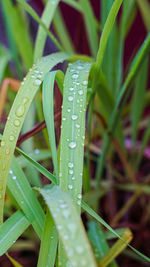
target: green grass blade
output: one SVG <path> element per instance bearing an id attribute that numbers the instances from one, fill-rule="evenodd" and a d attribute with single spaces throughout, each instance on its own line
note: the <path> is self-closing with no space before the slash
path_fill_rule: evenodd
<path id="1" fill-rule="evenodd" d="M 40 267 L 54 267 L 56 255 L 58 239 L 58 236 L 55 224 L 49 211 L 48 209 L 46 215 L 44 228 L 41 240 L 40 252 L 37 266 Z"/>
<path id="2" fill-rule="evenodd" d="M 20 207 L 23 211 L 35 230 L 39 237 L 41 237 L 42 232 L 44 224 L 44 218 L 45 216 L 40 204 L 39 203 L 24 173 L 18 164 L 15 158 L 13 158 L 9 175 L 8 179 L 8 183 L 7 185 L 9 190 L 12 194 Z"/>
<path id="3" fill-rule="evenodd" d="M 96 58 L 97 53 L 98 49 L 98 39 L 97 30 L 97 26 L 95 22 L 95 19 L 91 5 L 89 0 L 81 0 L 79 1 L 81 5 L 83 10 L 83 14 L 85 22 L 85 24 L 89 41 L 90 48 L 91 50 L 92 56 Z"/>
<path id="4" fill-rule="evenodd" d="M 149 1 L 145 0 L 142 1 L 138 0 L 137 3 L 139 7 L 142 17 L 143 17 L 143 21 L 148 31 L 149 29 L 150 31 L 150 19 L 149 15 L 150 11 L 150 6 Z"/>
<path id="5" fill-rule="evenodd" d="M 149 258 L 140 252 L 130 245 L 123 239 L 122 239 L 120 235 L 107 224 L 96 212 L 89 207 L 86 203 L 82 201 L 82 208 L 94 218 L 101 224 L 105 227 L 117 237 L 122 241 L 132 250 L 137 254 L 142 257 L 145 261 L 150 262 L 150 258 Z"/>
<path id="6" fill-rule="evenodd" d="M 109 247 L 106 241 L 105 235 L 104 234 L 99 224 L 93 221 L 88 224 L 89 231 L 88 229 L 88 235 L 92 245 L 93 249 L 94 249 L 97 261 L 98 261 L 109 251 Z M 108 267 L 116 267 L 117 265 L 114 261 L 108 265 L 110 266 Z"/>
<path id="7" fill-rule="evenodd" d="M 58 171 L 57 152 L 55 135 L 54 114 L 54 105 L 53 100 L 54 96 L 53 94 L 56 71 L 55 72 L 51 72 L 46 74 L 44 78 L 43 87 L 43 108 L 44 116 L 47 128 L 49 139 L 50 146 L 51 150 L 53 163 L 54 167 L 54 171 L 57 181 L 57 185 L 58 183 Z"/>
<path id="8" fill-rule="evenodd" d="M 9 51 L 0 44 L 0 64 L 1 68 L 0 75 L 0 84 L 1 84 L 3 77 L 4 73 L 8 63 L 12 57 Z"/>
<path id="9" fill-rule="evenodd" d="M 32 158 L 33 160 L 38 161 L 43 161 L 47 159 L 51 158 L 51 155 L 49 151 L 47 150 L 40 149 L 36 149 L 30 153 L 28 153 L 28 156 Z M 28 162 L 23 156 L 20 156 L 16 157 L 17 161 L 21 168 L 27 167 L 25 166 L 29 163 Z"/>
<path id="10" fill-rule="evenodd" d="M 69 195 L 61 190 L 58 186 L 54 186 L 50 187 L 49 186 L 38 190 L 43 196 L 48 207 L 55 222 L 58 233 L 61 240 L 63 244 L 65 251 L 67 257 L 69 262 L 73 267 L 76 262 L 76 266 L 84 266 L 97 267 L 93 256 L 92 251 L 90 246 L 81 220 L 76 208 L 73 203 Z"/>
<path id="11" fill-rule="evenodd" d="M 51 32 L 50 32 L 45 24 L 39 17 L 32 7 L 23 0 L 17 0 L 24 8 L 26 11 L 27 12 L 33 17 L 33 19 L 39 23 L 45 31 L 46 33 L 54 43 L 59 50 L 62 51 L 63 51 L 63 49 L 57 40 Z"/>
<path id="12" fill-rule="evenodd" d="M 53 25 L 57 35 L 62 45 L 66 52 L 67 51 L 73 53 L 75 49 L 74 50 L 74 46 L 72 42 L 69 34 L 66 27 L 63 17 L 61 13 L 61 11 L 58 7 L 55 13 L 55 15 L 53 21 Z"/>
<path id="13" fill-rule="evenodd" d="M 118 108 L 122 102 L 122 108 L 127 100 L 127 98 L 129 91 L 128 89 L 131 89 L 131 85 L 141 65 L 141 64 L 148 53 L 150 49 L 150 34 L 148 34 L 147 37 L 144 42 L 131 65 L 129 73 L 123 85 L 117 98 L 115 106 L 109 121 L 108 127 L 106 132 L 105 133 L 102 145 L 102 152 L 99 158 L 98 165 L 96 172 L 96 177 L 98 184 L 100 180 L 101 179 L 103 167 L 105 160 L 107 152 L 108 152 L 110 141 L 115 132 L 115 129 L 122 110 L 123 109 Z"/>
<path id="14" fill-rule="evenodd" d="M 7 252 L 7 251 L 14 243 L 19 237 L 28 227 L 30 224 L 30 223 L 20 210 L 18 211 L 14 214 L 8 219 L 0 226 L 0 256 Z"/>
<path id="15" fill-rule="evenodd" d="M 83 13 L 83 9 L 80 3 L 77 2 L 73 0 L 60 0 L 63 2 L 69 5 L 78 11 L 82 13 Z"/>
<path id="16" fill-rule="evenodd" d="M 1 160 L 0 163 L 0 188 L 2 188 L 0 191 L 0 222 L 2 222 L 4 201 L 6 184 L 10 166 L 12 158 L 18 137 L 23 123 L 30 106 L 35 95 L 38 89 L 44 78 L 44 75 L 58 63 L 68 58 L 70 54 L 64 53 L 56 53 L 49 56 L 45 57 L 38 61 L 37 65 L 33 65 L 29 72 L 22 83 L 18 93 L 16 97 L 12 107 L 6 124 L 0 149 L 0 156 Z M 7 166 L 6 164 L 7 161 Z"/>
<path id="17" fill-rule="evenodd" d="M 131 114 L 132 132 L 132 147 L 134 147 L 136 142 L 138 131 L 138 126 L 144 109 L 145 99 L 145 94 L 147 85 L 148 73 L 148 62 L 149 64 L 148 57 L 147 57 L 143 63 L 140 70 L 135 82 L 135 87 L 133 96 L 131 104 Z"/>
<path id="18" fill-rule="evenodd" d="M 44 28 L 40 25 L 39 26 L 39 27 L 35 43 L 34 56 L 34 60 L 35 62 L 42 56 L 46 40 L 47 34 Z M 41 20 L 45 25 L 48 29 L 50 26 L 55 13 L 57 7 L 60 1 L 61 0 L 52 1 L 54 0 L 49 0 L 46 5 L 44 11 L 42 15 Z"/>
<path id="19" fill-rule="evenodd" d="M 57 182 L 56 177 L 52 174 L 40 164 L 33 159 L 22 150 L 16 147 L 16 150 L 25 158 L 29 161 L 32 165 L 33 166 L 42 174 L 49 179 L 52 183 L 56 184 Z"/>
<path id="20" fill-rule="evenodd" d="M 108 40 L 109 37 L 113 27 L 117 15 L 123 0 L 115 0 L 110 11 L 108 16 L 101 36 L 100 41 L 99 47 L 96 60 L 96 71 L 98 75 L 101 68 L 102 64 L 106 48 Z"/>
<path id="21" fill-rule="evenodd" d="M 13 36 L 22 58 L 25 65 L 27 69 L 31 67 L 33 60 L 33 52 L 31 42 L 26 25 L 17 6 L 15 7 L 13 6 L 12 1 L 8 0 L 2 0 L 2 5 L 6 15 L 9 20 L 9 26 L 12 32 L 13 32 Z"/>
<path id="22" fill-rule="evenodd" d="M 69 65 L 65 77 L 63 95 L 62 120 L 61 138 L 60 151 L 60 167 L 59 171 L 60 185 L 63 191 L 69 191 L 74 201 L 77 205 L 80 211 L 82 183 L 83 159 L 84 148 L 85 128 L 86 97 L 89 71 L 91 67 L 91 63 L 86 63 L 79 61 Z"/>

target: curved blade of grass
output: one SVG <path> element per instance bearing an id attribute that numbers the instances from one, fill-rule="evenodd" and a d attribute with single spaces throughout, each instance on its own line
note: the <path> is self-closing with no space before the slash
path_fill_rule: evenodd
<path id="1" fill-rule="evenodd" d="M 150 5 L 148 1 L 146 0 L 142 0 L 144 1 L 137 0 L 137 3 L 141 12 L 142 18 L 143 16 L 143 21 L 148 31 L 149 29 L 150 31 L 150 19 L 149 15 L 150 11 Z"/>
<path id="2" fill-rule="evenodd" d="M 74 50 L 74 46 L 72 42 L 69 34 L 66 27 L 65 22 L 62 15 L 61 11 L 58 7 L 55 13 L 55 15 L 53 19 L 53 25 L 57 35 L 61 43 L 65 50 L 66 51 L 71 52 L 73 53 L 75 49 Z"/>
<path id="3" fill-rule="evenodd" d="M 144 59 L 149 52 L 150 48 L 150 33 L 149 33 L 143 44 L 140 49 L 131 65 L 129 73 L 123 85 L 117 98 L 115 106 L 109 121 L 108 127 L 106 132 L 105 133 L 102 145 L 102 152 L 99 158 L 99 159 L 96 172 L 96 177 L 98 184 L 101 178 L 103 167 L 105 160 L 107 152 L 108 152 L 110 141 L 115 132 L 115 129 L 123 107 L 127 100 L 127 97 L 129 93 L 129 89 L 131 89 L 131 85 Z M 121 104 L 121 109 L 120 107 Z"/>
<path id="4" fill-rule="evenodd" d="M 40 252 L 39 255 L 37 267 L 54 267 L 56 257 L 58 238 L 58 236 L 55 224 L 49 211 L 48 209 L 47 211 L 44 228 L 41 240 Z"/>
<path id="5" fill-rule="evenodd" d="M 6 255 L 14 267 L 23 267 L 23 265 L 22 265 L 9 255 L 8 254 L 7 252 Z"/>
<path id="6" fill-rule="evenodd" d="M 95 259 L 94 259 L 91 248 L 89 243 L 81 220 L 76 208 L 73 203 L 72 200 L 68 194 L 62 191 L 61 191 L 60 187 L 56 186 L 49 186 L 38 190 L 42 195 L 48 207 L 55 222 L 57 230 L 64 247 L 66 255 L 70 264 L 73 266 L 76 262 L 76 266 L 85 266 L 96 267 Z"/>
<path id="7" fill-rule="evenodd" d="M 42 56 L 46 40 L 47 34 L 45 30 L 42 26 L 43 25 L 39 25 L 38 32 L 36 37 L 34 53 L 34 60 L 35 62 Z M 52 1 L 54 0 L 49 0 L 46 5 L 44 11 L 42 15 L 41 20 L 45 25 L 48 29 L 49 28 L 55 13 L 57 7 L 60 1 L 61 0 Z"/>
<path id="8" fill-rule="evenodd" d="M 11 0 L 2 0 L 1 2 L 8 20 L 9 20 L 9 26 L 12 32 L 13 32 L 13 36 L 14 38 L 20 53 L 24 63 L 27 69 L 31 67 L 33 60 L 33 56 L 32 45 L 26 25 L 23 19 L 22 18 L 17 6 L 14 7 Z"/>
<path id="9" fill-rule="evenodd" d="M 53 174 L 52 174 L 40 164 L 33 159 L 22 150 L 20 148 L 16 147 L 16 150 L 25 158 L 29 161 L 32 165 L 33 166 L 42 174 L 49 179 L 52 183 L 56 184 L 57 183 L 56 178 Z"/>
<path id="10" fill-rule="evenodd" d="M 0 43 L 0 64 L 1 68 L 0 75 L 0 84 L 1 84 L 5 70 L 8 63 L 12 56 L 11 55 L 9 51 L 3 47 Z"/>
<path id="11" fill-rule="evenodd" d="M 148 69 L 149 57 L 147 57 L 143 63 L 141 67 L 135 82 L 135 87 L 133 97 L 131 104 L 131 113 L 132 131 L 132 147 L 134 148 L 136 141 L 137 137 L 138 127 L 144 108 L 145 100 L 145 93 L 147 85 L 148 73 Z"/>
<path id="12" fill-rule="evenodd" d="M 69 5 L 78 11 L 82 13 L 84 12 L 82 7 L 81 4 L 73 0 L 60 0 L 63 2 Z"/>
<path id="13" fill-rule="evenodd" d="M 32 69 L 29 72 L 22 83 L 18 93 L 16 97 L 12 107 L 6 124 L 0 149 L 0 189 L 0 224 L 3 219 L 3 211 L 5 191 L 7 180 L 7 178 L 12 158 L 18 137 L 19 134 L 26 115 L 28 111 L 34 97 L 39 87 L 43 80 L 45 73 L 47 73 L 49 69 L 51 69 L 58 63 L 68 58 L 70 54 L 64 53 L 57 53 L 43 58 L 36 64 L 38 65 L 33 65 Z M 7 161 L 7 166 L 6 164 Z"/>
<path id="14" fill-rule="evenodd" d="M 141 257 L 148 262 L 150 262 L 150 258 L 149 258 L 137 250 L 126 242 L 121 236 L 106 223 L 96 212 L 89 207 L 86 203 L 82 201 L 82 208 L 89 214 L 94 218 L 101 224 L 105 227 L 117 237 L 122 241 L 132 250 Z"/>
<path id="15" fill-rule="evenodd" d="M 83 14 L 88 37 L 89 39 L 89 43 L 91 51 L 93 57 L 96 57 L 98 49 L 98 42 L 97 27 L 95 21 L 95 19 L 91 5 L 89 0 L 79 0 L 79 1 L 81 5 L 83 10 Z"/>
<path id="16" fill-rule="evenodd" d="M 59 171 L 60 185 L 63 191 L 69 191 L 74 201 L 77 205 L 80 211 L 81 196 L 82 184 L 83 160 L 84 147 L 85 129 L 85 122 L 86 102 L 86 98 L 88 79 L 89 72 L 91 67 L 91 63 L 86 63 L 78 61 L 68 66 L 67 73 L 66 72 L 64 83 L 63 97 L 62 118 L 62 124 L 60 150 L 60 162 Z"/>
<path id="17" fill-rule="evenodd" d="M 94 249 L 97 261 L 101 261 L 99 260 L 102 259 L 105 254 L 109 251 L 109 247 L 106 241 L 105 235 L 104 234 L 99 224 L 93 221 L 88 224 L 89 231 L 88 229 L 88 235 L 92 245 L 93 249 Z M 114 260 L 113 262 L 109 264 L 109 267 L 117 267 L 117 265 Z"/>
<path id="18" fill-rule="evenodd" d="M 18 204 L 25 214 L 28 219 L 32 224 L 34 229 L 40 238 L 41 236 L 44 225 L 44 220 L 45 216 L 40 204 L 39 203 L 24 173 L 18 164 L 15 158 L 13 158 L 13 159 L 8 179 L 8 185 L 7 183 L 8 188 L 14 197 Z"/>
<path id="19" fill-rule="evenodd" d="M 41 161 L 51 158 L 51 155 L 49 151 L 47 150 L 35 149 L 35 150 L 27 155 L 32 158 L 33 158 L 33 160 L 37 161 Z M 25 166 L 29 163 L 28 162 L 24 157 L 20 156 L 19 156 L 15 159 L 17 159 L 17 161 L 21 168 L 27 167 Z"/>
<path id="20" fill-rule="evenodd" d="M 99 265 L 104 267 L 108 266 L 108 264 L 110 265 L 113 259 L 117 257 L 126 247 L 126 244 L 120 240 L 118 240 L 104 256 L 99 262 Z M 125 229 L 125 231 L 121 236 L 121 238 L 125 240 L 128 244 L 130 243 L 133 237 L 132 233 L 129 228 Z"/>
<path id="21" fill-rule="evenodd" d="M 46 33 L 54 43 L 59 50 L 62 51 L 63 51 L 63 49 L 57 40 L 51 32 L 50 32 L 45 24 L 39 17 L 32 7 L 23 0 L 17 0 L 24 8 L 26 11 L 27 12 L 32 16 L 35 21 L 36 21 L 42 26 Z"/>
<path id="22" fill-rule="evenodd" d="M 58 183 L 58 169 L 57 154 L 56 143 L 55 134 L 54 115 L 54 108 L 53 97 L 54 99 L 53 93 L 56 71 L 48 73 L 47 73 L 44 78 L 43 87 L 43 108 L 44 116 L 47 128 L 49 139 L 50 146 L 51 150 L 53 163 L 54 167 L 54 172 L 56 177 L 57 185 Z"/>
<path id="23" fill-rule="evenodd" d="M 20 210 L 16 212 L 0 226 L 0 256 L 7 252 L 7 251 L 14 243 L 19 237 L 28 227 L 30 224 L 30 223 Z"/>

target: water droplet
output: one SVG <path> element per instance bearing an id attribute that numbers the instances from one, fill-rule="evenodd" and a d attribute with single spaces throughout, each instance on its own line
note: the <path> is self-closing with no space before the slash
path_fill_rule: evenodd
<path id="1" fill-rule="evenodd" d="M 35 154 L 39 154 L 40 152 L 40 150 L 39 149 L 35 149 L 34 153 L 35 151 Z"/>
<path id="2" fill-rule="evenodd" d="M 35 85 L 39 85 L 43 82 L 41 80 L 37 79 L 34 81 L 34 82 Z"/>
<path id="3" fill-rule="evenodd" d="M 68 101 L 71 101 L 69 102 L 73 101 L 73 96 L 69 96 L 68 99 Z"/>
<path id="4" fill-rule="evenodd" d="M 5 141 L 1 141 L 1 145 L 2 147 L 5 146 Z"/>
<path id="5" fill-rule="evenodd" d="M 72 91 L 74 90 L 74 87 L 70 87 L 69 90 Z"/>
<path id="6" fill-rule="evenodd" d="M 78 200 L 77 203 L 80 207 L 81 204 L 81 200 Z"/>
<path id="7" fill-rule="evenodd" d="M 73 174 L 73 170 L 69 170 L 69 174 L 72 175 Z"/>
<path id="8" fill-rule="evenodd" d="M 78 64 L 77 69 L 80 70 L 84 69 L 84 67 L 80 65 L 79 66 Z"/>
<path id="9" fill-rule="evenodd" d="M 39 73 L 39 70 L 37 70 L 33 71 L 37 74 Z"/>
<path id="10" fill-rule="evenodd" d="M 79 95 L 83 95 L 83 90 L 79 90 L 78 93 Z"/>
<path id="11" fill-rule="evenodd" d="M 20 126 L 20 122 L 17 118 L 14 122 L 14 124 L 17 128 L 18 127 Z"/>
<path id="12" fill-rule="evenodd" d="M 74 177 L 73 175 L 72 180 L 75 180 L 75 176 Z"/>
<path id="13" fill-rule="evenodd" d="M 63 210 L 62 213 L 65 218 L 68 218 L 70 214 L 70 212 L 67 208 L 66 210 Z"/>
<path id="14" fill-rule="evenodd" d="M 77 253 L 81 254 L 84 250 L 83 247 L 79 246 L 76 246 L 75 251 L 76 249 Z"/>
<path id="15" fill-rule="evenodd" d="M 31 78 L 35 79 L 36 78 L 33 74 L 31 77 Z"/>
<path id="16" fill-rule="evenodd" d="M 9 140 L 12 141 L 16 138 L 12 135 L 10 135 Z"/>
<path id="17" fill-rule="evenodd" d="M 76 115 L 72 115 L 72 120 L 77 120 L 78 118 L 78 116 Z"/>
<path id="18" fill-rule="evenodd" d="M 74 69 L 70 69 L 69 72 L 74 72 L 75 70 Z"/>
<path id="19" fill-rule="evenodd" d="M 82 199 L 82 195 L 80 194 L 78 194 L 77 197 L 78 199 Z"/>
<path id="20" fill-rule="evenodd" d="M 15 175 L 11 177 L 13 178 L 11 179 L 16 180 L 16 176 Z"/>
<path id="21" fill-rule="evenodd" d="M 80 126 L 79 124 L 78 124 L 76 124 L 76 128 L 78 128 L 79 130 Z"/>
<path id="22" fill-rule="evenodd" d="M 69 112 L 72 110 L 69 108 L 66 110 Z"/>
<path id="23" fill-rule="evenodd" d="M 61 205 L 60 203 L 60 208 L 66 208 L 67 206 L 67 204 L 66 203 L 62 203 Z"/>
<path id="24" fill-rule="evenodd" d="M 69 145 L 70 148 L 72 149 L 76 147 L 76 142 L 70 142 Z"/>
<path id="25" fill-rule="evenodd" d="M 69 168 L 73 168 L 74 164 L 73 166 L 73 163 L 69 162 L 68 165 Z"/>
<path id="26" fill-rule="evenodd" d="M 62 226 L 60 225 L 58 225 L 58 230 L 61 230 L 62 228 Z"/>
<path id="27" fill-rule="evenodd" d="M 71 185 L 68 185 L 68 189 L 72 190 L 73 189 L 73 185 L 69 184 Z"/>
<path id="28" fill-rule="evenodd" d="M 9 146 L 6 150 L 6 151 L 7 156 L 10 152 Z"/>
<path id="29" fill-rule="evenodd" d="M 82 84 L 85 86 L 88 84 L 88 81 L 85 80 L 85 82 L 84 80 Z"/>
<path id="30" fill-rule="evenodd" d="M 64 121 L 66 121 L 66 118 L 64 117 L 61 119 Z"/>
<path id="31" fill-rule="evenodd" d="M 10 169 L 9 173 L 12 174 L 13 174 L 13 171 Z"/>
<path id="32" fill-rule="evenodd" d="M 42 79 L 42 75 L 38 75 L 39 80 L 41 77 Z"/>
<path id="33" fill-rule="evenodd" d="M 22 103 L 21 107 L 20 105 L 16 111 L 16 116 L 18 117 L 22 117 L 24 115 L 25 111 L 24 105 Z"/>
<path id="34" fill-rule="evenodd" d="M 81 102 L 79 100 L 79 99 L 77 99 L 77 103 Z"/>
<path id="35" fill-rule="evenodd" d="M 80 76 L 77 74 L 73 74 L 72 77 L 74 79 L 76 79 Z"/>

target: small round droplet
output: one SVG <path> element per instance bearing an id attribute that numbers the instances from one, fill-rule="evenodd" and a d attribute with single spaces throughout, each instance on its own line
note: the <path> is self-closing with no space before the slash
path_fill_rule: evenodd
<path id="1" fill-rule="evenodd" d="M 77 197 L 78 199 L 82 199 L 82 195 L 80 194 L 78 194 Z"/>
<path id="2" fill-rule="evenodd" d="M 13 171 L 10 169 L 9 173 L 12 174 L 13 174 Z"/>
<path id="3" fill-rule="evenodd" d="M 39 149 L 35 149 L 34 153 L 35 151 L 35 154 L 39 154 L 40 152 L 40 150 Z"/>
<path id="4" fill-rule="evenodd" d="M 69 184 L 71 185 L 68 185 L 68 189 L 72 190 L 73 189 L 73 185 Z"/>
<path id="5" fill-rule="evenodd" d="M 75 176 L 74 177 L 73 175 L 72 180 L 75 180 Z"/>
<path id="6" fill-rule="evenodd" d="M 76 79 L 80 76 L 77 74 L 73 74 L 72 77 L 74 79 Z"/>
<path id="7" fill-rule="evenodd" d="M 80 207 L 81 204 L 81 200 L 78 200 L 77 203 Z"/>
<path id="8" fill-rule="evenodd" d="M 76 128 L 78 128 L 79 130 L 80 126 L 79 124 L 78 124 L 76 124 Z"/>
<path id="9" fill-rule="evenodd" d="M 14 126 L 19 127 L 20 126 L 20 122 L 17 118 L 14 122 Z"/>
<path id="10" fill-rule="evenodd" d="M 72 110 L 69 108 L 66 110 L 69 112 Z"/>
<path id="11" fill-rule="evenodd" d="M 69 96 L 68 99 L 68 101 L 72 102 L 73 100 L 73 96 Z"/>
<path id="12" fill-rule="evenodd" d="M 16 180 L 16 176 L 14 174 L 12 177 L 13 180 Z"/>
<path id="13" fill-rule="evenodd" d="M 76 115 L 72 115 L 72 120 L 77 120 L 78 118 L 78 116 Z"/>
<path id="14" fill-rule="evenodd" d="M 79 95 L 83 95 L 83 90 L 79 90 L 78 93 Z"/>
<path id="15" fill-rule="evenodd" d="M 39 85 L 43 82 L 41 80 L 37 79 L 34 81 L 34 82 L 35 85 Z"/>
<path id="16" fill-rule="evenodd" d="M 69 168 L 73 168 L 74 164 L 73 166 L 73 163 L 69 162 L 68 165 Z"/>
<path id="17" fill-rule="evenodd" d="M 25 111 L 24 104 L 21 105 L 21 107 L 20 105 L 16 111 L 16 116 L 18 117 L 22 117 L 24 115 Z"/>
<path id="18" fill-rule="evenodd" d="M 61 119 L 64 121 L 66 121 L 66 118 L 64 117 Z"/>
<path id="19" fill-rule="evenodd" d="M 5 141 L 1 141 L 1 145 L 2 147 L 5 146 Z"/>
<path id="20" fill-rule="evenodd" d="M 84 82 L 83 80 L 83 84 L 85 87 L 88 83 L 89 82 L 85 80 Z"/>
<path id="21" fill-rule="evenodd" d="M 70 142 L 69 145 L 70 148 L 72 149 L 76 147 L 76 142 Z"/>
<path id="22" fill-rule="evenodd" d="M 74 90 L 74 87 L 70 87 L 69 90 L 72 91 Z"/>
<path id="23" fill-rule="evenodd" d="M 69 170 L 69 174 L 72 175 L 73 174 L 73 170 Z"/>
<path id="24" fill-rule="evenodd" d="M 12 141 L 16 138 L 12 135 L 10 135 L 9 140 Z"/>

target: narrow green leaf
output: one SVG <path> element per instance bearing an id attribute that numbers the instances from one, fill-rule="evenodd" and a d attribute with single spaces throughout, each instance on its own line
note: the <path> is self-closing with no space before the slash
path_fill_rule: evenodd
<path id="1" fill-rule="evenodd" d="M 47 186 L 42 189 L 36 189 L 41 193 L 44 198 L 47 205 L 55 222 L 57 230 L 64 247 L 66 255 L 68 259 L 68 264 L 79 266 L 85 266 L 96 267 L 95 259 L 94 259 L 91 248 L 88 241 L 82 222 L 76 208 L 73 203 L 72 200 L 68 194 L 62 191 L 61 191 L 60 187 L 56 186 Z"/>
<path id="2" fill-rule="evenodd" d="M 57 40 L 51 32 L 50 32 L 45 24 L 39 17 L 32 7 L 23 0 L 17 0 L 24 8 L 34 19 L 36 21 L 40 24 L 45 31 L 46 33 L 54 43 L 59 50 L 62 51 L 63 51 L 63 49 Z"/>
<path id="3" fill-rule="evenodd" d="M 14 243 L 19 237 L 28 227 L 30 224 L 30 223 L 20 210 L 16 212 L 0 226 L 0 256 L 7 252 L 7 251 Z"/>
<path id="4" fill-rule="evenodd" d="M 46 40 L 47 34 L 45 30 L 42 26 L 43 25 L 39 25 L 38 31 L 35 43 L 34 56 L 34 61 L 36 62 L 43 54 L 43 52 Z M 49 0 L 46 5 L 44 11 L 42 15 L 41 20 L 45 25 L 48 29 L 49 28 L 55 13 L 57 7 L 60 1 L 61 0 L 52 1 L 54 0 Z"/>
<path id="5" fill-rule="evenodd" d="M 40 252 L 37 266 L 40 267 L 54 267 L 56 255 L 58 239 L 58 236 L 55 224 L 49 211 L 48 209 L 46 215 L 44 228 L 41 240 Z"/>
<path id="6" fill-rule="evenodd" d="M 52 155 L 52 157 L 54 168 L 55 175 L 57 180 L 57 185 L 58 183 L 58 171 L 57 152 L 55 135 L 54 114 L 54 107 L 53 98 L 54 98 L 53 94 L 56 71 L 55 72 L 51 72 L 46 74 L 44 78 L 43 87 L 43 108 L 44 116 L 47 128 L 49 139 L 50 146 Z"/>
<path id="7" fill-rule="evenodd" d="M 10 61 L 11 57 L 12 57 L 9 51 L 4 47 L 0 44 L 0 64 L 1 68 L 0 75 L 0 84 L 1 84 L 5 70 L 9 61 Z"/>
<path id="8" fill-rule="evenodd" d="M 63 2 L 69 5 L 78 11 L 82 13 L 84 12 L 83 9 L 83 8 L 80 3 L 77 2 L 73 0 L 60 0 Z"/>
<path id="9" fill-rule="evenodd" d="M 91 67 L 91 63 L 86 63 L 78 61 L 69 66 L 66 73 L 65 77 L 63 95 L 62 121 L 61 139 L 60 150 L 60 170 L 59 175 L 61 188 L 65 191 L 69 191 L 74 201 L 77 205 L 80 211 L 82 183 L 83 159 L 84 148 L 85 130 L 85 122 L 86 102 L 86 98 L 88 79 L 89 72 Z"/>
<path id="10" fill-rule="evenodd" d="M 51 158 L 51 155 L 49 151 L 47 150 L 36 149 L 30 153 L 28 153 L 28 156 L 32 158 L 33 160 L 37 161 L 41 161 Z M 29 163 L 28 162 L 24 157 L 20 156 L 19 156 L 15 159 L 17 159 L 17 161 L 21 168 L 27 167 L 25 166 Z"/>
<path id="11" fill-rule="evenodd" d="M 20 53 L 23 59 L 23 63 L 24 62 L 27 69 L 31 67 L 33 60 L 33 54 L 31 42 L 25 23 L 21 16 L 21 14 L 18 9 L 16 5 L 15 8 L 12 3 L 12 1 L 8 0 L 2 0 L 2 5 L 5 11 L 6 15 L 9 20 L 9 25 L 13 34 L 13 36 L 14 38 Z"/>
<path id="12" fill-rule="evenodd" d="M 96 212 L 89 207 L 86 203 L 82 201 L 82 208 L 89 214 L 105 227 L 117 237 L 122 241 L 132 250 L 137 254 L 142 257 L 142 258 L 148 262 L 150 262 L 150 258 L 149 258 L 140 252 L 130 245 L 123 239 L 122 239 L 120 235 L 107 224 Z"/>
<path id="13" fill-rule="evenodd" d="M 62 61 L 68 58 L 70 54 L 64 53 L 55 53 L 57 54 L 52 54 L 39 60 L 37 64 L 32 67 L 22 83 L 18 93 L 16 97 L 10 112 L 5 128 L 1 144 L 0 153 L 0 188 L 2 188 L 0 191 L 0 222 L 2 222 L 3 215 L 3 211 L 5 192 L 8 174 L 12 158 L 18 137 L 23 123 L 30 106 L 35 95 L 38 89 L 44 78 L 44 75 L 57 64 Z M 7 166 L 6 164 L 7 161 Z"/>
<path id="14" fill-rule="evenodd" d="M 7 183 L 8 188 L 14 197 L 20 207 L 21 208 L 28 219 L 33 226 L 34 230 L 35 230 L 39 237 L 41 237 L 42 232 L 44 224 L 44 220 L 45 216 L 40 204 L 39 203 L 27 179 L 26 178 L 24 173 L 18 164 L 15 158 L 13 158 L 13 159 L 10 170 L 8 180 L 8 185 Z"/>

